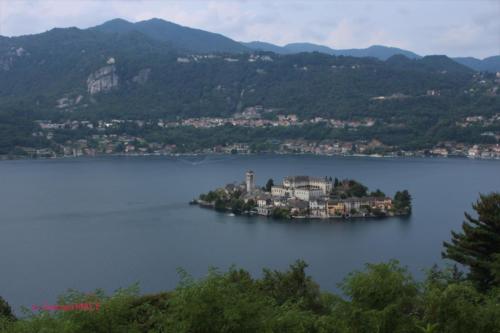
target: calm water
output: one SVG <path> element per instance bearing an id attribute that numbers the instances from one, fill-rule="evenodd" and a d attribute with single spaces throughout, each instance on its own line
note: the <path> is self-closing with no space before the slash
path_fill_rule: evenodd
<path id="1" fill-rule="evenodd" d="M 233 263 L 258 275 L 264 267 L 284 269 L 297 258 L 304 258 L 310 265 L 309 271 L 325 290 L 333 290 L 346 274 L 368 262 L 378 262 L 394 258 L 399 259 L 421 277 L 421 269 L 441 262 L 440 255 L 443 240 L 449 239 L 451 229 L 460 229 L 463 213 L 478 196 L 478 192 L 500 191 L 500 162 L 459 159 L 378 159 L 300 156 L 228 156 L 192 159 L 180 158 L 121 158 L 15 161 L 0 161 L 0 293 L 17 311 L 20 305 L 53 304 L 57 296 L 69 288 L 90 291 L 99 287 L 109 291 L 139 281 L 144 293 L 174 288 L 178 281 L 177 268 L 182 267 L 197 278 L 203 276 L 210 265 L 225 269 Z M 190 199 L 217 186 L 243 178 L 247 169 L 255 170 L 258 184 L 263 184 L 270 176 L 279 181 L 285 175 L 302 174 L 356 178 L 372 188 L 380 188 L 392 196 L 397 189 L 409 189 L 414 198 L 414 214 L 408 219 L 369 220 L 352 222 L 299 221 L 291 223 L 274 221 L 263 218 L 232 217 L 186 204 Z"/>

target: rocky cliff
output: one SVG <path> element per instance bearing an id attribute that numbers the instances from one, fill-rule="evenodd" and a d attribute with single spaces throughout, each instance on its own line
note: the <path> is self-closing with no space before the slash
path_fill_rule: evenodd
<path id="1" fill-rule="evenodd" d="M 100 68 L 96 71 L 90 74 L 87 80 L 87 87 L 89 94 L 93 95 L 102 92 L 106 92 L 118 87 L 119 82 L 119 78 L 116 72 L 116 68 L 114 64 L 112 64 Z"/>

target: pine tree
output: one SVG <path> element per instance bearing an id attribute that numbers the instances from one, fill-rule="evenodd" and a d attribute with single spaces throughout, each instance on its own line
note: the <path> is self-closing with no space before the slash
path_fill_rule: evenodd
<path id="1" fill-rule="evenodd" d="M 465 212 L 466 221 L 462 224 L 462 233 L 452 232 L 452 236 L 451 243 L 444 242 L 445 251 L 442 254 L 443 257 L 453 260 L 469 268 L 468 278 L 474 282 L 482 290 L 486 290 L 500 285 L 498 278 L 495 279 L 497 271 L 498 259 L 500 255 L 500 193 L 494 193 L 487 195 L 481 195 L 479 200 L 472 206 L 478 217 L 476 218 Z"/>
<path id="2" fill-rule="evenodd" d="M 271 188 L 274 186 L 274 182 L 272 178 L 268 180 L 266 184 L 265 189 L 267 192 L 271 192 Z"/>
<path id="3" fill-rule="evenodd" d="M 12 312 L 11 308 L 7 302 L 0 296 L 0 318 L 3 317 L 9 320 L 14 320 L 15 318 L 14 314 Z"/>

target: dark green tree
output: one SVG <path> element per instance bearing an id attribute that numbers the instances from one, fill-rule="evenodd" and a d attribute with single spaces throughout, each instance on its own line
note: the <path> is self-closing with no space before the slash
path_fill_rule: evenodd
<path id="1" fill-rule="evenodd" d="M 346 321 L 349 328 L 346 332 L 415 332 L 415 320 L 412 314 L 417 312 L 418 285 L 406 268 L 401 266 L 396 260 L 387 263 L 375 264 L 367 264 L 365 271 L 361 271 L 350 273 L 340 286 L 344 292 L 350 299 L 342 312 L 335 312 Z"/>
<path id="2" fill-rule="evenodd" d="M 347 189 L 346 194 L 350 197 L 363 197 L 367 196 L 367 192 L 368 188 L 362 184 L 354 180 L 349 180 L 347 183 Z"/>
<path id="3" fill-rule="evenodd" d="M 9 304 L 0 296 L 0 318 L 5 318 L 9 320 L 14 320 L 15 318 L 15 317 Z"/>
<path id="4" fill-rule="evenodd" d="M 266 191 L 269 192 L 271 191 L 272 186 L 274 186 L 274 182 L 272 178 L 270 178 L 267 182 L 265 188 Z"/>
<path id="5" fill-rule="evenodd" d="M 256 207 L 256 203 L 253 199 L 249 199 L 244 205 L 243 207 L 243 211 L 250 211 Z"/>
<path id="6" fill-rule="evenodd" d="M 375 197 L 380 197 L 382 198 L 386 196 L 384 192 L 383 192 L 379 189 L 377 189 L 377 190 L 370 193 L 370 196 Z"/>
<path id="7" fill-rule="evenodd" d="M 240 214 L 243 212 L 245 203 L 244 202 L 242 199 L 237 199 L 235 198 L 231 200 L 230 205 L 232 213 L 236 214 Z"/>
<path id="8" fill-rule="evenodd" d="M 500 253 L 500 192 L 484 195 L 480 195 L 480 199 L 473 205 L 473 209 L 477 212 L 477 218 L 465 212 L 466 221 L 462 224 L 462 232 L 452 232 L 452 238 L 450 243 L 444 242 L 444 251 L 441 256 L 455 261 L 469 268 L 468 278 L 474 282 L 481 290 L 485 290 L 495 287 L 500 286 L 498 278 L 494 279 L 498 272 L 498 260 Z"/>
<path id="9" fill-rule="evenodd" d="M 394 209 L 398 210 L 396 211 L 401 211 L 405 210 L 409 212 L 411 212 L 411 202 L 412 198 L 407 189 L 402 191 L 397 191 L 394 197 L 393 202 Z"/>
<path id="10" fill-rule="evenodd" d="M 270 216 L 276 219 L 286 219 L 290 218 L 291 214 L 290 215 L 290 210 L 286 208 L 275 207 L 272 211 Z"/>
<path id="11" fill-rule="evenodd" d="M 200 195 L 200 199 L 209 202 L 215 202 L 218 198 L 219 200 L 219 195 L 216 193 L 218 192 L 210 191 L 208 193 L 203 196 L 203 199 Z"/>
<path id="12" fill-rule="evenodd" d="M 223 200 L 219 198 L 217 198 L 214 205 L 215 210 L 220 211 L 226 211 L 226 202 Z"/>
<path id="13" fill-rule="evenodd" d="M 264 276 L 258 283 L 261 291 L 275 300 L 279 306 L 287 302 L 300 304 L 303 308 L 315 312 L 322 312 L 321 296 L 319 286 L 304 272 L 308 266 L 306 262 L 302 260 L 297 260 L 294 264 L 290 265 L 290 270 L 283 272 L 275 270 L 263 269 Z"/>

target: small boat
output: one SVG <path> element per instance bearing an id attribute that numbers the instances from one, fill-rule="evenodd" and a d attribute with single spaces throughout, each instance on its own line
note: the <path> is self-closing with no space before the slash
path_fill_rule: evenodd
<path id="1" fill-rule="evenodd" d="M 233 213 L 229 213 L 228 216 L 234 217 L 236 215 Z"/>

